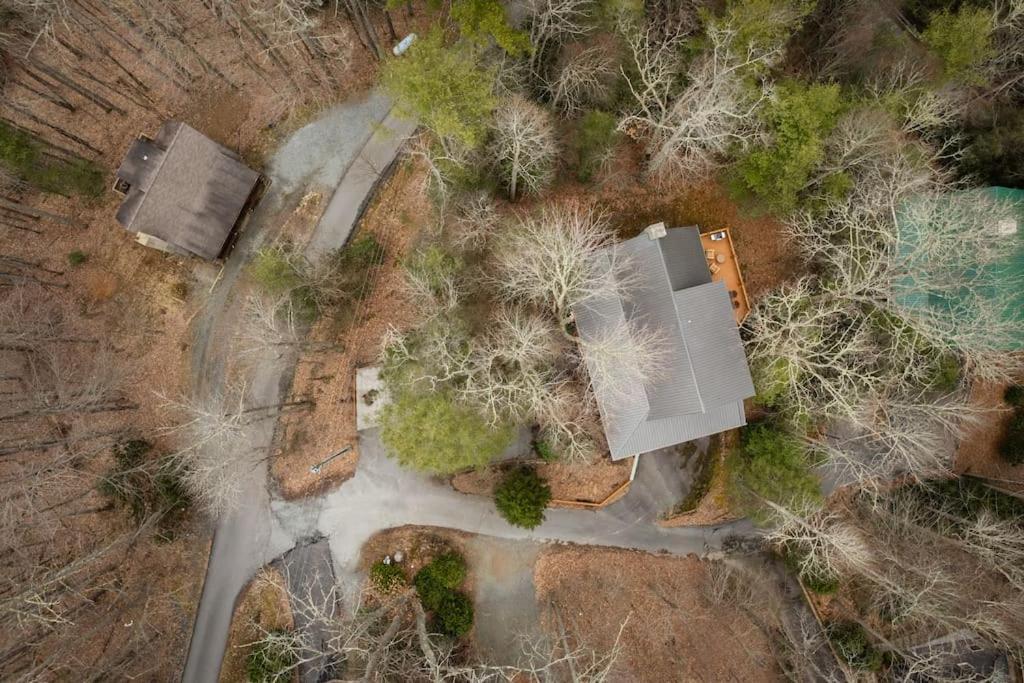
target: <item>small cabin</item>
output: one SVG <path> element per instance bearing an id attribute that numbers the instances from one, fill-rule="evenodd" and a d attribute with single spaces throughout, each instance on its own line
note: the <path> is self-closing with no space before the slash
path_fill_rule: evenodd
<path id="1" fill-rule="evenodd" d="M 172 253 L 212 260 L 222 256 L 242 218 L 254 201 L 260 174 L 244 165 L 238 154 L 208 138 L 185 123 L 171 121 L 163 124 L 153 139 L 142 134 L 133 142 L 116 174 L 114 190 L 125 197 L 115 217 L 123 227 L 134 233 L 141 244 Z"/>

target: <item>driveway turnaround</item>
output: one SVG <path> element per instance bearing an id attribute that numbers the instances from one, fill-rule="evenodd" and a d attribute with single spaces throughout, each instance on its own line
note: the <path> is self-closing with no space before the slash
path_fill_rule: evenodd
<path id="1" fill-rule="evenodd" d="M 300 537 L 318 534 L 328 537 L 339 579 L 355 579 L 360 548 L 376 531 L 411 524 L 441 527 L 502 538 L 560 542 L 616 547 L 677 554 L 704 554 L 721 549 L 723 540 L 731 535 L 750 535 L 754 530 L 749 521 L 743 520 L 712 527 L 663 528 L 655 523 L 660 509 L 633 503 L 644 498 L 638 489 L 630 490 L 623 499 L 599 511 L 548 509 L 543 524 L 531 530 L 511 526 L 499 514 L 490 498 L 459 493 L 445 482 L 400 467 L 395 460 L 387 457 L 377 429 L 371 429 L 360 435 L 360 458 L 357 474 L 340 487 L 318 499 L 296 502 L 272 501 L 271 506 L 277 522 L 293 536 Z M 658 466 L 640 457 L 640 468 Z"/>

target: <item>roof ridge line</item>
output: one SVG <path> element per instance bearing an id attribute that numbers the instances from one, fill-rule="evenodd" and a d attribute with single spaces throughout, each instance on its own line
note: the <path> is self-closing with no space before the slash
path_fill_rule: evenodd
<path id="1" fill-rule="evenodd" d="M 701 392 L 693 366 L 693 362 L 686 336 L 681 321 L 680 312 L 675 297 L 675 292 L 671 286 L 672 281 L 668 271 L 668 267 L 665 258 L 665 253 L 660 239 L 658 243 L 659 262 L 662 267 L 676 314 L 675 318 L 676 326 L 679 331 L 683 346 L 686 356 L 687 364 L 693 383 L 695 393 L 700 404 L 702 414 L 707 411 Z"/>
<path id="2" fill-rule="evenodd" d="M 160 158 L 159 162 L 153 172 L 154 179 L 158 176 L 168 156 L 182 129 L 186 125 L 184 122 L 171 120 L 165 122 L 161 125 L 161 129 L 165 127 L 170 123 L 179 123 L 172 138 L 168 142 L 164 151 Z M 141 192 L 141 199 L 135 213 L 135 217 L 141 212 L 142 208 L 149 196 L 149 190 Z M 159 136 L 159 129 L 157 134 Z"/>

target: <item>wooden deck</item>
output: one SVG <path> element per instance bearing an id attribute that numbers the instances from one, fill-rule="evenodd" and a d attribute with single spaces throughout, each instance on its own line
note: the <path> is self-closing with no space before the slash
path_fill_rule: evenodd
<path id="1" fill-rule="evenodd" d="M 728 228 L 700 234 L 701 240 L 712 276 L 712 281 L 723 281 L 731 295 L 737 325 L 741 324 L 750 311 L 750 305 L 738 260 Z"/>

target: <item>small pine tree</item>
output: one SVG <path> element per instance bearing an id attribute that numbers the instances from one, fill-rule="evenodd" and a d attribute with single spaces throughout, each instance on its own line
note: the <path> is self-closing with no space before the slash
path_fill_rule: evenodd
<path id="1" fill-rule="evenodd" d="M 512 525 L 530 529 L 534 528 L 544 521 L 544 511 L 551 499 L 551 489 L 537 474 L 534 469 L 527 467 L 518 467 L 507 472 L 495 491 L 495 503 L 500 514 Z"/>
<path id="2" fill-rule="evenodd" d="M 443 634 L 456 638 L 466 635 L 472 628 L 474 617 L 473 603 L 463 592 L 449 591 L 445 595 L 435 611 L 435 622 L 438 628 Z"/>
<path id="3" fill-rule="evenodd" d="M 466 567 L 465 560 L 458 554 L 454 552 L 447 552 L 437 557 L 419 571 L 414 578 L 414 583 L 421 601 L 425 608 L 434 611 L 438 610 L 446 595 L 452 592 L 462 584 L 466 576 Z"/>

